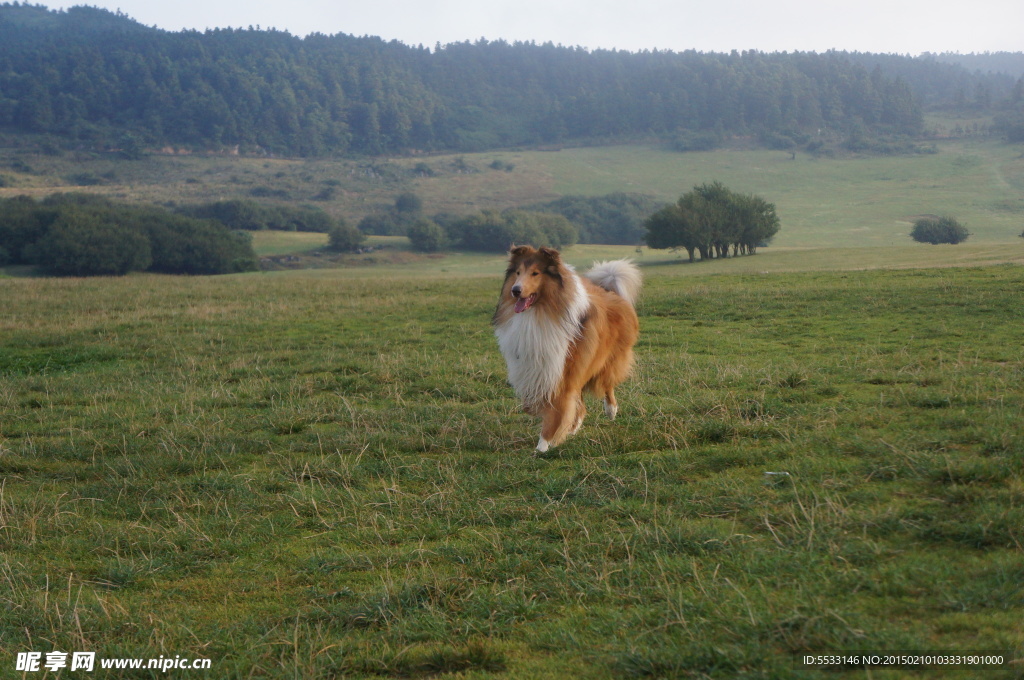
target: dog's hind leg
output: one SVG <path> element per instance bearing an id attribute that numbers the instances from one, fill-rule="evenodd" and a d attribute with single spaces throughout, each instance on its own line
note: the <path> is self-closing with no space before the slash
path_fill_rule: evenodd
<path id="1" fill-rule="evenodd" d="M 618 405 L 615 399 L 613 392 L 609 392 L 604 400 L 604 410 L 609 419 L 615 420 L 618 410 Z"/>
<path id="2" fill-rule="evenodd" d="M 586 408 L 582 398 L 582 393 L 577 399 L 575 422 L 569 432 L 569 435 L 575 435 L 582 426 L 586 415 Z"/>
<path id="3" fill-rule="evenodd" d="M 596 396 L 602 399 L 605 413 L 611 420 L 617 416 L 618 406 L 614 393 L 615 383 L 611 381 L 608 373 L 603 373 L 595 382 L 593 389 Z"/>
<path id="4" fill-rule="evenodd" d="M 632 350 L 628 350 L 618 359 L 608 363 L 594 381 L 594 393 L 603 400 L 605 414 L 611 419 L 615 419 L 618 411 L 618 405 L 615 395 L 615 388 L 626 379 L 630 372 L 633 360 Z"/>

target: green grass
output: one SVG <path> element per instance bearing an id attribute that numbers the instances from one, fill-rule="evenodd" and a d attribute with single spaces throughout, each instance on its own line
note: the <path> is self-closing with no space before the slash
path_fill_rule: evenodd
<path id="1" fill-rule="evenodd" d="M 327 234 L 319 233 L 278 231 L 266 230 L 262 231 L 252 232 L 254 250 L 257 256 L 264 257 L 271 256 L 288 255 L 306 252 L 326 245 L 328 241 Z"/>
<path id="2" fill-rule="evenodd" d="M 952 141 L 940 144 L 940 153 L 932 155 L 817 159 L 801 153 L 792 161 L 788 153 L 763 150 L 743 150 L 685 154 L 619 147 L 578 149 L 554 154 L 549 164 L 557 193 L 602 193 L 625 190 L 648 192 L 672 201 L 696 184 L 716 179 L 739 191 L 758 193 L 776 204 L 783 227 L 775 242 L 781 246 L 893 246 L 907 240 L 914 216 L 927 213 L 956 215 L 969 225 L 974 239 L 1006 241 L 1019 235 L 1024 224 L 1024 165 L 1019 148 L 995 144 Z"/>
<path id="3" fill-rule="evenodd" d="M 1024 656 L 1024 352 L 1020 339 L 1024 269 L 1014 265 L 899 270 L 909 253 L 984 253 L 908 247 L 891 271 L 786 271 L 813 260 L 874 258 L 847 253 L 769 250 L 755 257 L 704 265 L 649 263 L 635 376 L 622 387 L 620 416 L 614 423 L 594 407 L 580 434 L 544 456 L 532 454 L 538 423 L 518 410 L 488 323 L 499 283 L 500 256 L 455 256 L 410 264 L 190 279 L 139 274 L 121 279 L 3 279 L 0 317 L 0 676 L 14 677 L 14 654 L 20 651 L 96 651 L 100 657 L 182 656 L 212 658 L 214 677 L 358 677 L 577 678 L 694 677 L 819 677 L 794 660 L 806 652 L 999 649 L 1018 661 Z M 936 677 L 906 670 L 873 673 L 871 677 Z M 820 677 L 866 677 L 862 669 L 822 673 Z M 611 250 L 571 250 L 579 261 Z M 977 677 L 977 670 L 949 671 L 943 677 Z M 983 677 L 1015 677 L 1008 667 Z"/>
<path id="4" fill-rule="evenodd" d="M 671 267 L 673 276 L 702 277 L 714 274 L 758 274 L 817 271 L 829 272 L 880 269 L 909 269 L 975 266 L 1024 262 L 1024 239 L 1005 243 L 967 243 L 956 245 L 931 246 L 909 242 L 897 247 L 801 248 L 772 247 L 760 249 L 758 256 L 721 259 L 688 264 L 685 253 L 629 247 L 583 244 L 562 251 L 565 258 L 579 268 L 588 267 L 593 261 L 628 257 L 657 272 L 662 267 Z M 424 255 L 412 251 L 407 238 L 374 236 L 367 239 L 367 244 L 378 248 L 374 252 L 360 256 L 348 255 L 328 260 L 327 264 L 349 268 L 344 275 L 349 278 L 419 277 L 488 275 L 503 268 L 506 257 L 501 254 L 454 252 Z M 260 255 L 309 255 L 309 247 L 323 241 L 324 236 L 289 232 L 256 232 L 253 242 Z M 311 266 L 324 265 L 323 258 L 304 257 L 299 264 Z"/>
<path id="5" fill-rule="evenodd" d="M 79 153 L 62 157 L 41 156 L 18 150 L 0 150 L 0 162 L 7 186 L 0 189 L 0 197 L 27 193 L 41 196 L 57 191 L 88 191 L 130 201 L 184 204 L 235 198 L 251 198 L 258 190 L 270 188 L 288 203 L 313 204 L 354 223 L 407 190 L 421 195 L 426 212 L 472 213 L 481 209 L 530 205 L 568 194 L 598 195 L 620 191 L 647 192 L 669 203 L 699 183 L 717 180 L 738 191 L 756 193 L 776 204 L 783 225 L 774 245 L 781 247 L 894 247 L 910 243 L 909 233 L 915 217 L 924 214 L 953 215 L 973 233 L 968 243 L 997 244 L 1016 240 L 1024 227 L 1024 159 L 1019 145 L 1006 145 L 990 139 L 937 140 L 937 153 L 924 155 L 817 158 L 799 152 L 794 161 L 787 152 L 742 148 L 685 154 L 668 151 L 654 144 L 562 149 L 558 151 L 527 150 L 369 160 L 311 160 L 153 156 L 135 162 Z M 512 172 L 488 168 L 495 159 L 515 166 Z M 99 183 L 79 187 L 81 176 L 89 176 Z M 457 172 L 459 161 L 476 172 Z M 432 170 L 429 176 L 417 170 L 424 164 Z"/>

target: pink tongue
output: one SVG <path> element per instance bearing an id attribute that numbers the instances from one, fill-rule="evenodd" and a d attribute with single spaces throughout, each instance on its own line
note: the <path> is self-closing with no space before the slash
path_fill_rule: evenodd
<path id="1" fill-rule="evenodd" d="M 516 299 L 514 310 L 517 313 L 523 312 L 529 307 L 530 303 L 530 299 L 526 297 L 521 297 Z"/>

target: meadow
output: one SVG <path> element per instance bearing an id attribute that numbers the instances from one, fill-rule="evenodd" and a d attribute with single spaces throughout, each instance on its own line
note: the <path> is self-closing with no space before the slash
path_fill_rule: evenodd
<path id="1" fill-rule="evenodd" d="M 412 189 L 428 213 L 526 205 L 562 195 L 638 191 L 672 201 L 695 184 L 716 179 L 777 203 L 783 227 L 774 244 L 756 256 L 687 264 L 674 252 L 595 245 L 575 245 L 565 256 L 579 267 L 607 257 L 634 256 L 646 276 L 635 376 L 621 388 L 619 419 L 609 423 L 594 403 L 581 433 L 551 452 L 534 454 L 538 424 L 515 403 L 489 324 L 504 257 L 473 253 L 416 254 L 401 237 L 370 237 L 375 252 L 338 258 L 319 253 L 325 234 L 254 233 L 256 253 L 303 269 L 214 277 L 32 278 L 24 267 L 0 283 L 0 677 L 49 677 L 14 670 L 17 652 L 92 651 L 102 658 L 207 658 L 211 677 L 713 678 L 978 677 L 978 668 L 812 669 L 799 663 L 804 654 L 897 651 L 998 652 L 1009 661 L 983 677 L 1020 677 L 1024 668 L 1024 508 L 1024 350 L 1022 343 L 1024 160 L 1019 149 L 984 139 L 938 140 L 936 155 L 826 158 L 744 148 L 681 155 L 647 145 L 364 160 L 150 156 L 134 162 L 78 152 L 50 156 L 0 149 L 0 196 L 86 190 L 133 202 L 188 203 L 234 198 L 314 204 L 353 221 Z M 906 236 L 915 214 L 954 214 L 973 234 L 959 246 L 917 246 Z M 110 677 L 161 677 L 152 670 L 110 672 Z"/>
<path id="2" fill-rule="evenodd" d="M 1024 655 L 1024 535 L 1024 369 L 1021 247 L 982 244 L 902 249 L 892 268 L 860 271 L 886 248 L 821 251 L 769 249 L 754 257 L 692 265 L 645 253 L 636 374 L 620 391 L 620 418 L 609 423 L 595 406 L 580 433 L 546 455 L 532 452 L 538 424 L 517 409 L 489 324 L 500 281 L 500 256 L 459 256 L 392 265 L 191 278 L 136 274 L 122 279 L 0 278 L 0 677 L 13 677 L 16 652 L 95 651 L 100 658 L 209 658 L 209 677 L 701 678 L 979 677 L 978 668 L 810 669 L 798 662 L 806 654 L 863 651 L 999 652 L 1009 663 L 983 672 L 986 678 L 1020 677 Z M 569 259 L 632 253 L 634 249 L 576 248 Z M 799 270 L 801 264 L 846 262 L 850 271 Z M 133 671 L 110 677 L 163 677 L 159 671 Z"/>
<path id="3" fill-rule="evenodd" d="M 240 197 L 272 203 L 314 205 L 354 223 L 410 190 L 422 198 L 425 213 L 469 214 L 485 208 L 525 207 L 567 195 L 593 196 L 625 191 L 649 194 L 670 203 L 698 184 L 718 180 L 737 191 L 755 193 L 776 204 L 783 227 L 773 245 L 806 248 L 857 247 L 891 248 L 907 244 L 914 219 L 924 214 L 953 215 L 972 231 L 970 242 L 993 244 L 1015 241 L 1024 229 L 1024 158 L 1019 147 L 983 137 L 935 140 L 935 153 L 885 156 L 840 155 L 833 157 L 751 148 L 741 143 L 713 152 L 677 153 L 652 143 L 549 150 L 518 150 L 458 155 L 428 155 L 382 159 L 304 159 L 153 155 L 132 161 L 75 151 L 52 157 L 25 150 L 0 148 L 0 196 L 26 195 L 43 196 L 59 191 L 85 191 L 135 203 L 192 204 Z"/>

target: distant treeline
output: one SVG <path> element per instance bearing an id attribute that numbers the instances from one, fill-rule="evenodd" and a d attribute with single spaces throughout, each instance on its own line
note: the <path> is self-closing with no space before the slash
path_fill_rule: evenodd
<path id="1" fill-rule="evenodd" d="M 363 218 L 357 227 L 362 234 L 407 235 L 416 250 L 433 251 L 447 248 L 491 252 L 504 252 L 513 243 L 523 243 L 562 248 L 578 243 L 641 245 L 645 232 L 644 222 L 651 213 L 664 206 L 664 202 L 649 195 L 619 192 L 600 196 L 566 196 L 554 201 L 530 206 L 523 209 L 487 210 L 468 215 L 438 214 L 428 217 L 422 212 L 422 200 L 413 193 L 408 192 L 397 196 L 393 206 L 383 207 Z"/>
<path id="2" fill-rule="evenodd" d="M 579 243 L 634 245 L 643 243 L 645 231 L 644 222 L 649 215 L 663 206 L 664 202 L 649 195 L 623 192 L 618 192 L 600 196 L 565 196 L 554 201 L 536 206 L 532 209 L 557 213 L 569 220 L 579 230 Z"/>
<path id="3" fill-rule="evenodd" d="M 916 133 L 922 128 L 922 104 L 996 106 L 1009 102 L 1015 83 L 1013 77 L 976 73 L 938 60 L 840 53 L 734 53 L 593 51 L 550 44 L 480 40 L 426 48 L 375 38 L 317 34 L 301 39 L 284 32 L 257 29 L 168 32 L 143 26 L 126 16 L 87 6 L 52 12 L 41 5 L 0 4 L 0 129 L 51 134 L 136 155 L 143 148 L 166 145 L 312 156 L 343 153 L 374 154 L 420 150 L 478 150 L 519 145 L 700 132 L 718 135 L 787 133 L 826 130 L 841 133 L 852 127 L 874 133 Z"/>
<path id="4" fill-rule="evenodd" d="M 1009 75 L 1015 79 L 1024 77 L 1024 52 L 1012 52 L 1001 51 L 992 52 L 961 54 L 948 52 L 936 54 L 927 54 L 923 56 L 944 62 L 959 65 L 970 71 L 976 71 Z"/>

